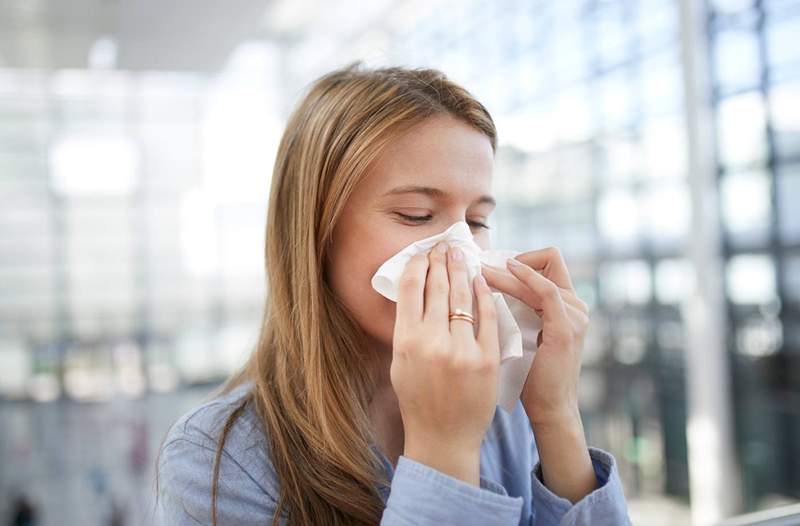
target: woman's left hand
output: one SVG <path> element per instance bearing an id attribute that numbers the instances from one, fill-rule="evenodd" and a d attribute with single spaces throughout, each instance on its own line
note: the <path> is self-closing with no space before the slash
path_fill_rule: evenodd
<path id="1" fill-rule="evenodd" d="M 589 306 L 577 297 L 563 258 L 559 249 L 554 246 L 543 249 L 526 252 L 509 259 L 507 264 L 510 274 L 484 265 L 482 271 L 490 287 L 515 297 L 535 310 L 542 320 L 542 328 L 538 336 L 538 347 L 521 395 L 521 400 L 532 425 L 562 425 L 581 420 L 578 410 L 578 385 L 581 363 L 581 353 L 589 321 Z"/>

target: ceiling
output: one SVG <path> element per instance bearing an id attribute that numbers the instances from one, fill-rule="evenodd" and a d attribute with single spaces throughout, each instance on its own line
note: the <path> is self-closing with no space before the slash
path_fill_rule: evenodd
<path id="1" fill-rule="evenodd" d="M 267 0 L 138 0 L 134 1 L 100 0 L 45 1 L 41 0 L 0 0 L 0 67 L 49 69 L 86 68 L 91 48 L 98 39 L 105 36 L 113 38 L 117 46 L 116 68 L 137 71 L 145 70 L 213 72 L 219 70 L 235 46 L 245 40 L 266 36 L 265 16 L 271 2 Z"/>

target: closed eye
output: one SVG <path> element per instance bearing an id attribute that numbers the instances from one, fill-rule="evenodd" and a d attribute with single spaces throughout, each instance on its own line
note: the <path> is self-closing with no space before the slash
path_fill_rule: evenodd
<path id="1" fill-rule="evenodd" d="M 420 224 L 428 221 L 434 217 L 430 214 L 423 216 L 414 216 L 403 214 L 396 212 L 397 215 L 405 220 Z M 467 223 L 472 226 L 486 229 L 490 229 L 490 227 L 483 223 L 475 221 L 469 221 L 468 219 Z"/>

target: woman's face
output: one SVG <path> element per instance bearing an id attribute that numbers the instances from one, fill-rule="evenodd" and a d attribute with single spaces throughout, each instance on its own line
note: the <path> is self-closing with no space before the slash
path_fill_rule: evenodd
<path id="1" fill-rule="evenodd" d="M 410 132 L 391 142 L 371 165 L 366 176 L 354 190 L 334 231 L 327 271 L 330 286 L 355 317 L 365 334 L 378 348 L 391 349 L 394 327 L 396 304 L 385 298 L 371 287 L 371 277 L 385 261 L 412 242 L 440 233 L 457 221 L 465 221 L 469 224 L 476 243 L 483 249 L 489 249 L 489 231 L 484 227 L 494 207 L 491 192 L 493 153 L 489 138 L 481 132 L 449 115 L 436 115 L 415 126 Z"/>

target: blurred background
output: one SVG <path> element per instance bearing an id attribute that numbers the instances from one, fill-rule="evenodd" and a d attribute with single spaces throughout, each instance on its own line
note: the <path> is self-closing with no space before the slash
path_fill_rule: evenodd
<path id="1" fill-rule="evenodd" d="M 315 77 L 359 58 L 369 65 L 435 66 L 475 94 L 493 114 L 500 134 L 494 188 L 500 204 L 491 223 L 493 246 L 524 251 L 555 244 L 562 250 L 580 295 L 594 310 L 584 353 L 581 402 L 589 443 L 615 453 L 635 525 L 713 525 L 724 517 L 800 502 L 800 0 L 562 0 L 557 2 L 512 0 L 239 0 L 217 1 L 0 0 L 0 520 L 65 525 L 148 524 L 153 494 L 153 462 L 169 423 L 200 401 L 246 358 L 257 338 L 264 292 L 263 251 L 267 197 L 275 151 L 289 111 Z"/>

